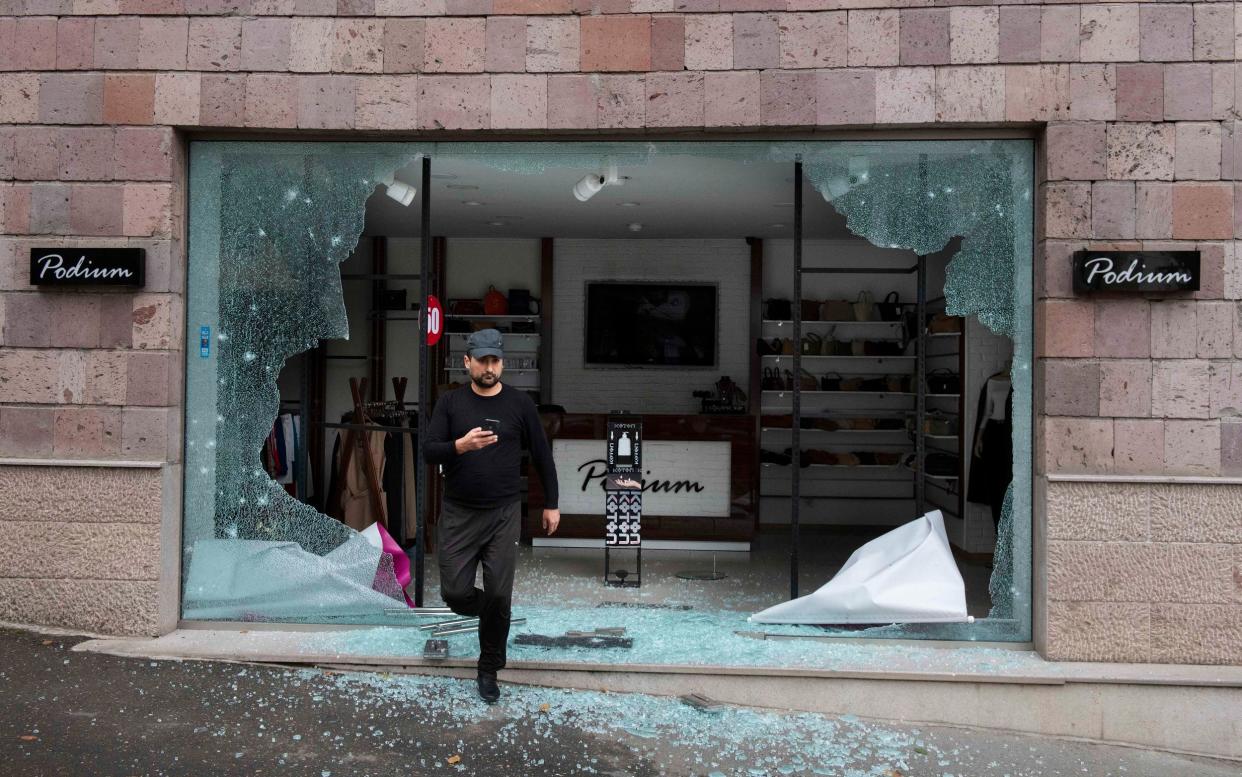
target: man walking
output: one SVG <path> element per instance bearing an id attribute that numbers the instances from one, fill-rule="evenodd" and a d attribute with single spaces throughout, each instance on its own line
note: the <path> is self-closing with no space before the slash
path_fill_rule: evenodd
<path id="1" fill-rule="evenodd" d="M 444 394 L 437 402 L 423 444 L 426 460 L 443 466 L 445 489 L 439 526 L 437 551 L 443 601 L 458 615 L 479 617 L 478 690 L 484 701 L 494 703 L 500 696 L 496 673 L 505 666 L 517 545 L 520 535 L 520 457 L 523 446 L 529 449 L 547 499 L 541 525 L 550 536 L 559 527 L 558 484 L 552 454 L 533 401 L 523 392 L 502 384 L 503 338 L 497 329 L 486 329 L 470 334 L 463 363 L 470 376 L 470 385 Z M 474 587 L 478 562 L 483 562 L 483 590 Z"/>

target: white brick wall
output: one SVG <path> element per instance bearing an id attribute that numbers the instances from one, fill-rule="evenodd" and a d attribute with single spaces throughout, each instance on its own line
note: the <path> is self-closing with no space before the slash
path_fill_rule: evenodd
<path id="1" fill-rule="evenodd" d="M 616 409 L 649 414 L 687 414 L 699 412 L 699 402 L 690 392 L 712 387 L 722 374 L 745 386 L 748 379 L 750 342 L 748 310 L 750 289 L 749 246 L 742 240 L 603 240 L 557 239 L 554 251 L 554 313 L 556 322 L 551 353 L 544 353 L 554 364 L 552 401 L 571 412 L 600 413 Z M 714 282 L 718 284 L 718 366 L 694 369 L 649 368 L 645 369 L 584 367 L 584 343 L 585 289 L 588 281 Z"/>

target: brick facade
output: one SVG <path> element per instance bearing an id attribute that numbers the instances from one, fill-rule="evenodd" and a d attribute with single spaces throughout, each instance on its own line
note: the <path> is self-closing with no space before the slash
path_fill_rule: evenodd
<path id="1" fill-rule="evenodd" d="M 180 461 L 185 130 L 221 128 L 418 133 L 425 137 L 606 131 L 612 134 L 762 130 L 1029 128 L 1041 138 L 1036 227 L 1036 546 L 1038 642 L 1054 658 L 1242 663 L 1242 516 L 1224 512 L 1212 532 L 1159 533 L 1151 503 L 1160 489 L 1190 488 L 1196 496 L 1160 508 L 1185 516 L 1197 499 L 1235 501 L 1242 486 L 1212 480 L 1242 475 L 1242 242 L 1242 71 L 1242 8 L 1235 3 L 985 4 L 930 0 L 0 0 L 0 317 L 0 458 Z M 1205 280 L 1201 292 L 1181 298 L 1073 298 L 1067 256 L 1085 247 L 1202 250 Z M 94 245 L 145 245 L 155 266 L 141 294 L 41 295 L 24 284 L 24 260 L 30 244 L 88 240 Z M 1088 474 L 1103 482 L 1124 476 L 1208 478 L 1197 485 L 1139 485 L 1149 497 L 1122 498 L 1110 482 L 1063 483 L 1058 476 Z M 147 580 L 176 586 L 140 560 L 143 544 L 107 543 Z M 78 626 L 71 615 L 10 604 L 3 612 Z M 1088 525 L 1102 517 L 1080 507 L 1094 498 L 1119 526 L 1096 536 Z M 103 622 L 97 628 L 150 631 L 151 620 Z M 1177 629 L 1192 646 L 1161 642 L 1163 629 Z M 123 584 L 100 578 L 103 591 Z"/>

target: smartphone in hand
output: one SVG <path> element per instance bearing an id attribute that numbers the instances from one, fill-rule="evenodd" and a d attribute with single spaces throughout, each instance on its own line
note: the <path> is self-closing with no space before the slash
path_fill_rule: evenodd
<path id="1" fill-rule="evenodd" d="M 484 431 L 498 436 L 500 421 L 496 419 L 485 418 L 479 427 Z"/>

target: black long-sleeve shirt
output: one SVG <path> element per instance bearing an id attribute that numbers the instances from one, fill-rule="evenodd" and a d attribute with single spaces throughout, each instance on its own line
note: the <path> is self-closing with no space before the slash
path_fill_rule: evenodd
<path id="1" fill-rule="evenodd" d="M 553 457 L 533 400 L 523 392 L 502 384 L 501 391 L 493 396 L 481 396 L 468 385 L 448 392 L 437 401 L 422 446 L 427 461 L 442 465 L 446 482 L 445 498 L 462 505 L 478 509 L 488 509 L 512 503 L 520 497 L 521 449 L 528 448 L 545 493 L 547 509 L 557 509 L 559 502 L 559 487 Z M 483 423 L 485 418 L 498 420 L 498 442 L 480 449 L 457 454 L 454 442 Z"/>

